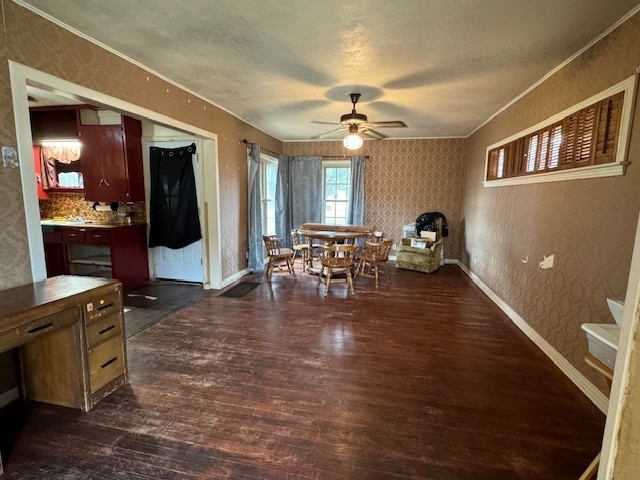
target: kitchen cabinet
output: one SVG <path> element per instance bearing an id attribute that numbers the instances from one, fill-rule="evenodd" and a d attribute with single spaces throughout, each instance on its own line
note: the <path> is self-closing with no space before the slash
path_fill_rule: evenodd
<path id="1" fill-rule="evenodd" d="M 79 124 L 79 132 L 83 150 L 84 168 L 83 172 L 84 180 L 85 199 L 89 201 L 106 202 L 120 201 L 125 202 L 144 201 L 144 191 L 141 136 L 142 130 L 140 121 L 123 115 L 120 125 L 93 125 Z"/>
<path id="2" fill-rule="evenodd" d="M 49 222 L 43 221 L 43 229 L 47 229 L 43 234 L 48 277 L 65 274 L 105 277 L 120 280 L 125 289 L 132 289 L 149 280 L 149 274 L 146 231 L 146 224 L 118 225 L 52 226 L 61 222 Z"/>
<path id="3" fill-rule="evenodd" d="M 50 107 L 34 108 L 30 109 L 30 118 L 33 141 L 36 144 L 49 140 L 76 140 L 79 138 L 78 125 L 78 106 L 70 106 L 68 107 Z"/>

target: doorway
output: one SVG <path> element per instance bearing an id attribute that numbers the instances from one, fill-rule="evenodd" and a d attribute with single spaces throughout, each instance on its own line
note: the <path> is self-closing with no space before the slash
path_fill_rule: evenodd
<path id="1" fill-rule="evenodd" d="M 83 102 L 116 111 L 142 120 L 146 119 L 155 124 L 172 126 L 200 138 L 202 146 L 200 160 L 200 168 L 203 204 L 201 215 L 204 215 L 203 230 L 203 245 L 204 257 L 201 253 L 203 274 L 203 287 L 218 289 L 224 287 L 222 278 L 219 213 L 219 185 L 217 147 L 218 142 L 216 134 L 173 119 L 161 114 L 67 81 L 13 61 L 9 61 L 9 66 L 16 132 L 18 154 L 21 159 L 30 159 L 32 155 L 31 133 L 27 94 L 27 84 L 58 92 L 63 92 Z M 32 161 L 22 161 L 20 171 L 30 256 L 32 278 L 34 282 L 46 279 L 44 248 L 36 186 L 34 165 Z"/>

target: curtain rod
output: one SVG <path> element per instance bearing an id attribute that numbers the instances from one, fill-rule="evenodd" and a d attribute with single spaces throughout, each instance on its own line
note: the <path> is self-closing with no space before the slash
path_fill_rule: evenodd
<path id="1" fill-rule="evenodd" d="M 324 159 L 335 160 L 345 160 L 350 158 L 350 156 L 344 156 L 346 155 L 341 156 L 335 155 L 322 155 L 323 160 Z M 262 147 L 259 148 L 266 153 L 267 153 L 273 156 L 277 157 L 282 154 L 278 153 Z M 243 139 L 242 142 L 243 143 L 249 146 L 253 144 L 246 139 Z M 365 159 L 367 159 L 370 157 L 366 154 Z"/>
<path id="2" fill-rule="evenodd" d="M 281 154 L 260 146 L 261 153 L 262 152 L 264 152 L 277 158 Z M 248 146 L 253 145 L 253 144 L 246 139 L 243 139 L 242 142 Z"/>

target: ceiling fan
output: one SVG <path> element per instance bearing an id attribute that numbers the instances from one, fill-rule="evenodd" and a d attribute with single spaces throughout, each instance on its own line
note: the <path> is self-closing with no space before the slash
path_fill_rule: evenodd
<path id="1" fill-rule="evenodd" d="M 362 95 L 359 93 L 351 93 L 350 96 L 353 107 L 351 112 L 341 116 L 339 123 L 340 127 L 312 138 L 320 139 L 324 138 L 338 131 L 348 130 L 350 134 L 345 137 L 344 145 L 348 148 L 359 148 L 362 144 L 362 139 L 357 135 L 360 134 L 378 140 L 386 139 L 387 136 L 373 129 L 376 128 L 393 128 L 406 127 L 407 125 L 402 121 L 397 120 L 393 121 L 373 122 L 369 122 L 367 116 L 356 111 L 356 105 Z M 347 139 L 353 136 L 360 138 L 358 147 L 351 147 L 347 146 Z M 313 122 L 318 123 L 327 124 L 327 122 Z"/>

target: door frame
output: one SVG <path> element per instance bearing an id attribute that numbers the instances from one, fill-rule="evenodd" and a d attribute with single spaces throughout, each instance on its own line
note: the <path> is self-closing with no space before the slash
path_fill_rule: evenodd
<path id="1" fill-rule="evenodd" d="M 26 84 L 69 93 L 88 103 L 112 109 L 171 128 L 178 129 L 202 138 L 203 189 L 204 211 L 203 240 L 203 255 L 209 275 L 207 283 L 203 284 L 204 288 L 218 289 L 223 287 L 222 268 L 219 187 L 218 140 L 216 133 L 179 121 L 165 115 L 71 82 L 14 61 L 9 59 L 9 71 L 16 132 L 17 155 L 20 160 L 20 174 L 30 259 L 32 280 L 36 282 L 46 279 L 46 269 L 36 185 L 34 180 L 35 172 L 32 156 L 32 142 Z"/>

